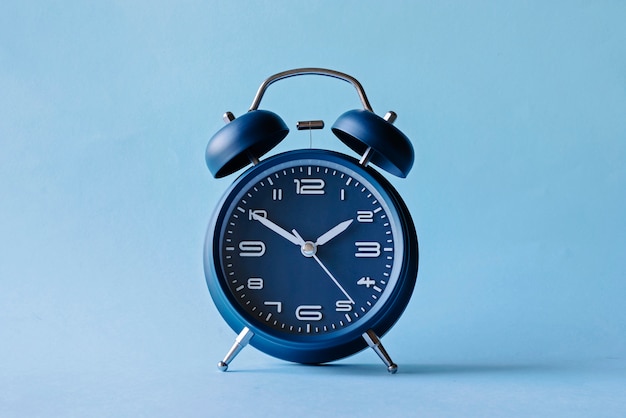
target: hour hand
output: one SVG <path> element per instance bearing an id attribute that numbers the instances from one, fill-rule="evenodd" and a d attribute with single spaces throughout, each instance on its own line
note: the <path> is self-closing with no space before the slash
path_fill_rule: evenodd
<path id="1" fill-rule="evenodd" d="M 252 214 L 253 219 L 259 222 L 266 227 L 296 245 L 300 246 L 300 242 L 297 237 L 292 234 L 274 223 L 266 218 L 257 214 L 256 212 Z"/>
<path id="2" fill-rule="evenodd" d="M 322 245 L 326 243 L 344 231 L 350 226 L 354 219 L 349 219 L 337 225 L 322 235 L 316 240 L 315 245 Z"/>

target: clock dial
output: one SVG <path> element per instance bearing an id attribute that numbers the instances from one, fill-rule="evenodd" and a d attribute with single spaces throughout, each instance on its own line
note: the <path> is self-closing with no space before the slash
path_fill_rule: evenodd
<path id="1" fill-rule="evenodd" d="M 354 163 L 346 164 L 324 158 L 295 158 L 255 168 L 255 175 L 248 175 L 237 183 L 222 207 L 216 223 L 214 241 L 216 269 L 224 293 L 238 312 L 250 323 L 270 334 L 298 339 L 323 339 L 355 329 L 361 334 L 368 321 L 380 311 L 392 294 L 402 269 L 404 252 L 403 228 L 393 201 L 377 181 Z"/>

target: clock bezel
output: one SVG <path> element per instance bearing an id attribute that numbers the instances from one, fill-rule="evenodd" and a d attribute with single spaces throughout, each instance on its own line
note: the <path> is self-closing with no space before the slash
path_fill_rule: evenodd
<path id="1" fill-rule="evenodd" d="M 412 294 L 416 281 L 419 257 L 417 236 L 411 216 L 405 204 L 393 186 L 381 175 L 371 167 L 363 167 L 356 159 L 334 151 L 311 149 L 284 152 L 269 158 L 250 168 L 240 175 L 226 191 L 215 209 L 208 228 L 204 251 L 204 263 L 207 285 L 217 308 L 224 319 L 235 332 L 239 332 L 246 326 L 255 334 L 249 343 L 265 353 L 286 360 L 302 363 L 322 363 L 339 359 L 355 353 L 367 347 L 365 340 L 360 336 L 370 329 L 380 336 L 384 335 L 397 321 L 405 309 Z M 307 160 L 331 162 L 357 173 L 370 183 L 382 197 L 402 234 L 401 251 L 396 254 L 401 260 L 395 284 L 384 300 L 379 301 L 370 312 L 353 324 L 343 329 L 324 334 L 303 336 L 296 334 L 282 333 L 269 329 L 241 308 L 234 299 L 221 271 L 220 238 L 220 228 L 232 202 L 246 186 L 251 184 L 262 172 L 284 163 Z"/>

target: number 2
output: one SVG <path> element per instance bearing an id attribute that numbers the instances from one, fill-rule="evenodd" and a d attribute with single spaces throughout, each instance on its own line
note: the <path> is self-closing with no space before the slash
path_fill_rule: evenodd
<path id="1" fill-rule="evenodd" d="M 360 210 L 358 211 L 357 212 L 357 221 L 363 223 L 372 223 L 374 220 L 374 211 Z"/>

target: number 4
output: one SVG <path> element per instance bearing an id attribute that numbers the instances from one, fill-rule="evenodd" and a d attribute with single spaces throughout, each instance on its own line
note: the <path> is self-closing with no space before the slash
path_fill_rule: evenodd
<path id="1" fill-rule="evenodd" d="M 374 286 L 376 283 L 376 281 L 372 279 L 368 276 L 363 276 L 357 281 L 357 285 L 363 285 L 367 287 L 368 289 L 370 286 Z"/>

